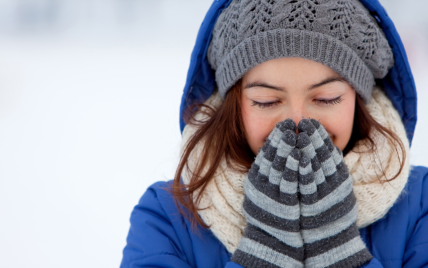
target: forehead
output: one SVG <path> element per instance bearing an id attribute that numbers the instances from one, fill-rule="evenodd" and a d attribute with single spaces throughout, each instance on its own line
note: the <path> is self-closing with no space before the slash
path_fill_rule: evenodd
<path id="1" fill-rule="evenodd" d="M 339 76 L 334 70 L 320 63 L 311 60 L 300 58 L 281 58 L 267 61 L 252 68 L 243 77 L 243 81 L 247 82 L 251 80 L 267 80 L 278 83 L 288 83 L 292 80 L 296 80 L 302 82 L 307 82 L 311 83 L 318 80 L 333 76 Z"/>

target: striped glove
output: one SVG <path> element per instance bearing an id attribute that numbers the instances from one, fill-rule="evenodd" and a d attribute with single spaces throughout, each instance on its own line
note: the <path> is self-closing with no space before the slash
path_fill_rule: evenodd
<path id="1" fill-rule="evenodd" d="M 261 267 L 304 267 L 303 263 L 304 255 L 303 242 L 300 232 L 300 208 L 297 191 L 298 183 L 298 168 L 301 152 L 295 148 L 296 140 L 296 124 L 289 119 L 277 124 L 257 156 L 244 183 L 244 203 L 243 207 L 246 219 L 248 224 L 238 247 L 230 260 L 246 268 Z"/>
<path id="2" fill-rule="evenodd" d="M 340 150 L 334 146 L 324 127 L 318 121 L 311 119 L 303 119 L 298 126 L 299 133 L 296 146 L 301 151 L 302 155 L 299 165 L 299 185 L 301 213 L 300 221 L 305 253 L 305 267 L 359 267 L 367 263 L 373 258 L 360 237 L 356 224 L 357 216 L 357 206 L 356 199 L 353 193 L 353 181 L 343 160 L 343 156 Z"/>

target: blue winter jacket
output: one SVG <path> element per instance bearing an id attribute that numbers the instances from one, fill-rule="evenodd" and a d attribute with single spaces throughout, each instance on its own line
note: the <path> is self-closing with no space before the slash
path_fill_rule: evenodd
<path id="1" fill-rule="evenodd" d="M 210 268 L 221 267 L 235 268 L 242 267 L 230 261 L 230 254 L 210 230 L 198 226 L 192 230 L 188 220 L 179 213 L 171 195 L 165 190 L 171 182 L 159 182 L 149 187 L 131 214 L 131 225 L 127 239 L 127 244 L 123 252 L 122 268 L 141 267 L 172 267 L 176 268 L 205 267 Z M 424 167 L 413 167 L 407 184 L 402 194 L 384 218 L 359 231 L 374 259 L 365 267 L 402 267 L 411 268 L 428 267 L 428 169 Z M 409 140 L 411 143 L 416 123 L 416 92 L 415 85 L 402 42 L 392 22 L 378 0 L 360 0 L 376 19 L 383 30 L 394 53 L 395 64 L 386 77 L 378 82 L 385 90 L 404 122 Z M 194 102 L 203 102 L 213 93 L 215 86 L 214 76 L 206 58 L 206 54 L 215 22 L 222 10 L 228 6 L 231 0 L 215 0 L 202 23 L 192 55 L 180 111 L 180 127 L 182 131 L 185 125 L 182 116 L 187 107 Z"/>

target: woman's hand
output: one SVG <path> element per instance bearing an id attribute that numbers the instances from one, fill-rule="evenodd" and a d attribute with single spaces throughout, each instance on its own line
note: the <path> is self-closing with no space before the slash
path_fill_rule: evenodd
<path id="1" fill-rule="evenodd" d="M 304 241 L 305 259 L 305 267 L 359 267 L 368 262 L 373 258 L 360 237 L 356 226 L 357 214 L 357 206 L 356 199 L 353 193 L 353 181 L 343 160 L 343 156 L 339 149 L 335 147 L 323 126 L 318 121 L 311 119 L 303 119 L 298 126 L 299 133 L 296 146 L 302 154 L 299 164 L 299 198 L 301 215 L 300 219 L 301 233 Z"/>
<path id="2" fill-rule="evenodd" d="M 259 152 L 249 172 L 244 185 L 244 192 L 245 198 L 243 208 L 248 225 L 237 249 L 232 257 L 232 261 L 246 268 L 259 267 L 303 267 L 304 251 L 302 237 L 300 233 L 300 206 L 298 198 L 298 169 L 301 152 L 295 148 L 296 142 L 296 123 L 289 119 L 278 123 Z"/>

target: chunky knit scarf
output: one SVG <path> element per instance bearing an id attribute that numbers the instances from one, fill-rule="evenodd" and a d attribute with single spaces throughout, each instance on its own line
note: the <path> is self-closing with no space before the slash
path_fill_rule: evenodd
<path id="1" fill-rule="evenodd" d="M 358 143 L 354 149 L 345 156 L 345 162 L 354 180 L 354 191 L 358 204 L 358 218 L 357 225 L 362 228 L 371 224 L 385 216 L 401 193 L 407 181 L 410 172 L 409 155 L 409 145 L 403 124 L 397 112 L 391 102 L 379 88 L 374 88 L 371 101 L 367 105 L 369 112 L 376 121 L 396 134 L 404 144 L 406 155 L 405 165 L 399 176 L 390 182 L 381 181 L 393 177 L 400 168 L 401 151 L 396 152 L 395 147 L 380 134 L 373 133 L 371 137 L 376 142 L 377 154 L 368 153 L 364 142 Z M 243 234 L 246 223 L 242 208 L 244 198 L 243 191 L 243 185 L 246 175 L 232 171 L 223 160 L 219 168 L 203 193 L 198 207 L 204 210 L 199 211 L 200 216 L 214 234 L 223 244 L 229 252 L 233 253 L 236 249 Z M 196 146 L 188 160 L 189 172 L 196 166 L 202 146 Z M 196 131 L 196 127 L 187 124 L 183 132 L 181 150 Z M 205 104 L 215 108 L 222 103 L 221 96 L 217 93 L 210 97 Z M 189 183 L 190 177 L 185 168 L 182 177 L 184 184 Z M 204 115 L 200 114 L 195 118 L 203 119 Z"/>

